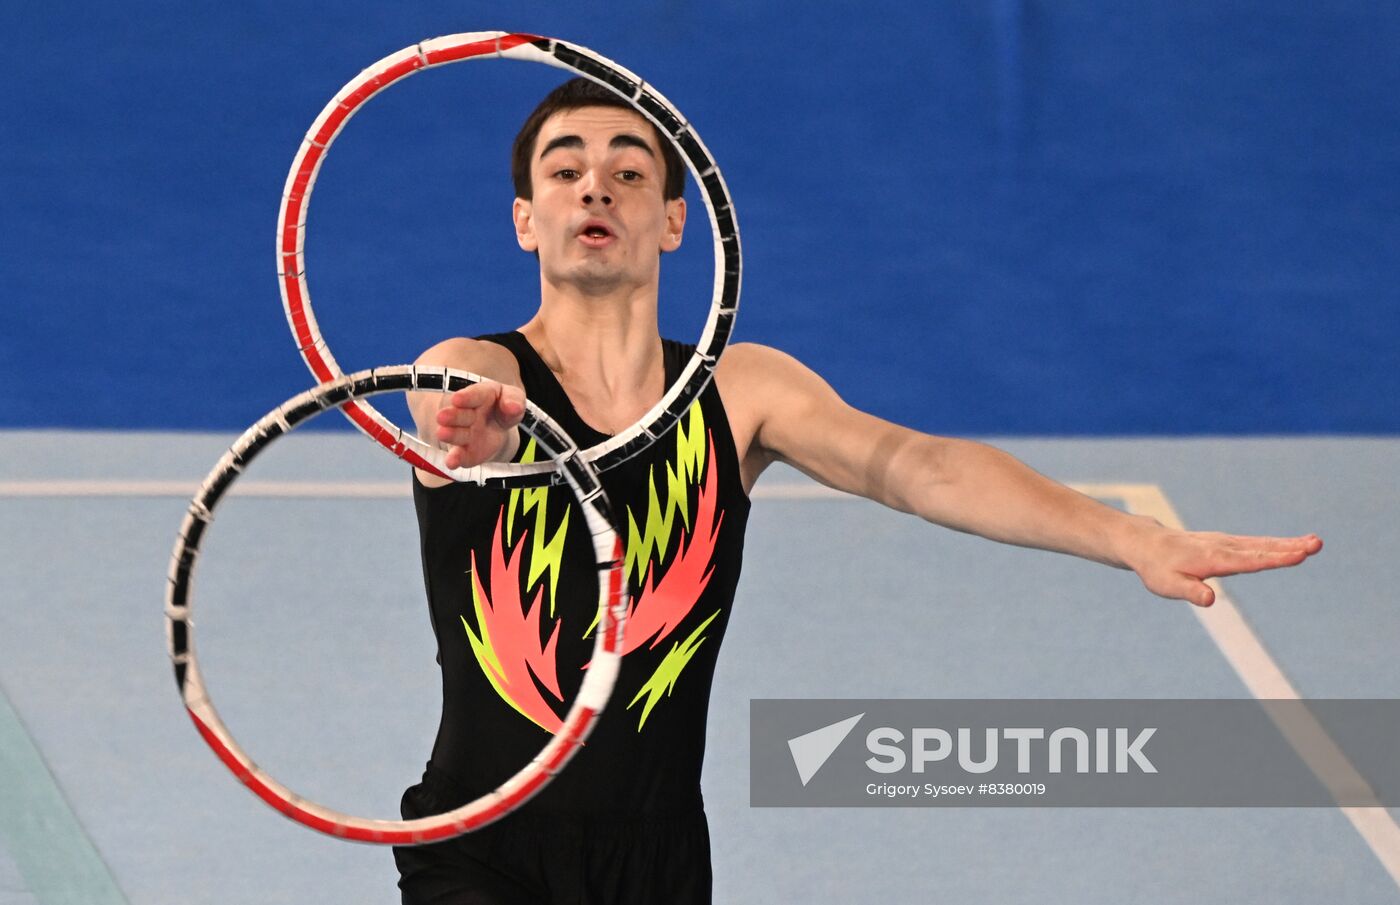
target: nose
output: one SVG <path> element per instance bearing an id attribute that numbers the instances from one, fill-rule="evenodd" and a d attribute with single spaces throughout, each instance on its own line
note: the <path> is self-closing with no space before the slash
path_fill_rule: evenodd
<path id="1" fill-rule="evenodd" d="M 600 184 L 600 180 L 590 172 L 582 181 L 581 187 L 582 191 L 581 200 L 586 207 L 598 202 L 605 206 L 611 206 L 613 199 Z"/>

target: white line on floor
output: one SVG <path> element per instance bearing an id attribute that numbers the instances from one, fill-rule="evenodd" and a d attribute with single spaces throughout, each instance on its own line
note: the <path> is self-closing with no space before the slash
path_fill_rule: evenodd
<path id="1" fill-rule="evenodd" d="M 33 481 L 0 481 L 0 497 L 58 498 L 73 497 L 164 497 L 192 498 L 200 486 L 200 481 L 136 480 L 37 480 Z M 411 496 L 410 483 L 405 479 L 398 481 L 289 481 L 251 480 L 235 483 L 229 493 L 251 497 L 390 499 Z M 776 484 L 757 486 L 751 496 L 755 499 L 792 500 L 857 498 L 818 484 Z"/>
<path id="2" fill-rule="evenodd" d="M 1218 581 L 1210 578 L 1207 583 L 1214 589 L 1217 598 L 1211 608 L 1190 608 L 1255 698 L 1265 701 L 1300 700 L 1299 694 Z M 1321 725 L 1305 708 L 1289 707 L 1270 709 L 1266 710 L 1297 753 L 1335 797 L 1345 792 L 1351 801 L 1359 795 L 1375 799 L 1373 791 Z M 1379 860 L 1396 884 L 1400 887 L 1400 827 L 1385 807 L 1341 806 L 1341 810 Z M 1134 485 L 1078 485 L 1081 491 L 1097 497 L 1120 497 L 1132 513 L 1150 516 L 1168 527 L 1183 529 L 1183 522 L 1160 487 L 1150 484 Z"/>

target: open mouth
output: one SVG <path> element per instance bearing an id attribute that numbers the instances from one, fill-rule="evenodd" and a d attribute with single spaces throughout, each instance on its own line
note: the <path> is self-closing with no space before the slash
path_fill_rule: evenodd
<path id="1" fill-rule="evenodd" d="M 603 223 L 596 221 L 585 222 L 579 233 L 580 238 L 590 244 L 603 244 L 614 237 L 614 233 Z"/>

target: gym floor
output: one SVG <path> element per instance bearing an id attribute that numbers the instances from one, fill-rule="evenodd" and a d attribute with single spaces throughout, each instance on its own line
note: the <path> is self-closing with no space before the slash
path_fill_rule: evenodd
<path id="1" fill-rule="evenodd" d="M 743 578 L 713 691 L 705 778 L 718 902 L 1400 902 L 1400 858 L 1393 810 L 1366 836 L 1338 809 L 751 809 L 748 796 L 748 699 L 789 697 L 1246 698 L 1259 680 L 1258 654 L 1238 671 L 1210 624 L 1237 610 L 1269 667 L 1303 697 L 1400 697 L 1400 619 L 1389 591 L 1400 582 L 1400 531 L 1391 506 L 1400 440 L 1328 437 L 1295 439 L 991 440 L 1043 472 L 1129 508 L 1164 504 L 1188 526 L 1244 533 L 1321 534 L 1327 549 L 1297 570 L 1224 579 L 1224 605 L 1203 612 L 1150 596 L 1131 574 L 1062 556 L 1007 547 L 933 527 L 775 468 L 756 488 Z M 187 500 L 232 434 L 13 431 L 0 434 L 0 905 L 398 901 L 390 852 L 322 837 L 278 816 L 240 786 L 208 751 L 182 712 L 165 654 L 161 610 L 168 554 Z M 297 791 L 349 812 L 393 817 L 401 789 L 417 780 L 435 731 L 439 696 L 405 469 L 357 436 L 319 433 L 281 440 L 255 465 L 219 514 L 197 572 L 195 608 L 201 662 L 220 714 L 253 757 Z"/>

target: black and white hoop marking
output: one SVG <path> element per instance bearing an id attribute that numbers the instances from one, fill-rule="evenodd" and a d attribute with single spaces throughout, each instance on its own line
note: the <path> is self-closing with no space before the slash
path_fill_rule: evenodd
<path id="1" fill-rule="evenodd" d="M 249 428 L 223 456 L 204 481 L 183 522 L 171 559 L 165 605 L 168 647 L 181 697 L 197 729 L 225 765 L 265 802 L 288 817 L 323 833 L 357 841 L 386 844 L 419 844 L 453 837 L 480 827 L 505 815 L 537 793 L 577 750 L 609 698 L 620 666 L 628 597 L 622 571 L 624 552 L 596 468 L 587 462 L 568 435 L 544 413 L 529 402 L 521 426 L 552 459 L 545 465 L 556 469 L 578 498 L 593 540 L 599 585 L 599 625 L 591 663 L 561 728 L 536 757 L 498 789 L 452 812 L 410 821 L 368 819 L 346 815 L 304 799 L 265 773 L 244 753 L 220 719 L 210 699 L 195 656 L 192 619 L 192 581 L 200 544 L 212 521 L 214 508 L 246 466 L 272 441 L 328 408 L 351 404 L 363 397 L 388 391 L 457 391 L 481 379 L 467 372 L 399 366 L 360 372 L 339 378 L 290 399 Z"/>
<path id="2" fill-rule="evenodd" d="M 495 57 L 544 63 L 584 76 L 614 91 L 658 127 L 677 149 L 699 185 L 713 231 L 715 271 L 711 311 L 693 356 L 664 397 L 636 424 L 603 443 L 581 451 L 581 456 L 602 472 L 637 454 L 669 429 L 703 391 L 731 333 L 741 290 L 741 254 L 738 230 L 728 189 L 715 163 L 696 132 L 673 105 L 636 75 L 590 50 L 550 38 L 501 32 L 474 32 L 435 38 L 399 51 L 373 64 L 338 92 L 313 123 L 295 157 L 284 190 L 278 227 L 278 271 L 285 311 L 300 352 L 316 379 L 325 383 L 343 374 L 323 339 L 311 306 L 303 251 L 310 198 L 317 174 L 330 146 L 348 120 L 377 92 L 422 69 L 471 59 Z M 444 452 L 393 423 L 366 402 L 351 401 L 342 406 L 345 415 L 368 436 L 415 466 L 454 480 L 509 486 L 557 482 L 561 479 L 549 463 L 517 464 L 494 463 L 469 469 L 447 469 Z"/>

